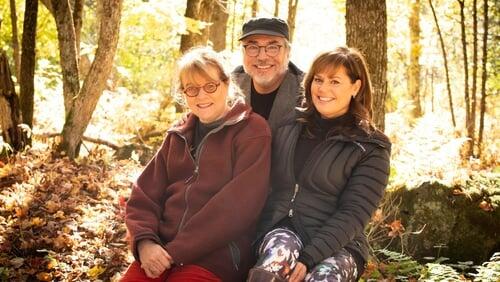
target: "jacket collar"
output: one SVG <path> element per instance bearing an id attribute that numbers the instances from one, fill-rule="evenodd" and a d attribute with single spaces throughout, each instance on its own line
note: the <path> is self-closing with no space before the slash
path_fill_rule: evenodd
<path id="1" fill-rule="evenodd" d="M 234 103 L 229 111 L 223 119 L 223 123 L 219 126 L 222 127 L 232 125 L 238 123 L 243 120 L 248 119 L 251 112 L 251 108 L 244 103 L 240 98 Z M 169 133 L 174 132 L 184 136 L 193 131 L 196 123 L 197 117 L 190 112 L 187 117 L 186 122 L 180 124 L 173 127 L 168 130 Z"/>

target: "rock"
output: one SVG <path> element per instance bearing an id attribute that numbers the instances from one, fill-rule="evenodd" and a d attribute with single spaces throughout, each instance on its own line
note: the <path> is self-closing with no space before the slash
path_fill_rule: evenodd
<path id="1" fill-rule="evenodd" d="M 401 203 L 399 207 L 399 216 L 406 230 L 401 240 L 392 240 L 388 248 L 395 251 L 401 251 L 401 243 L 405 251 L 417 259 L 422 259 L 426 257 L 448 257 L 451 262 L 466 261 L 472 261 L 477 265 L 489 259 L 494 252 L 500 251 L 500 209 L 497 202 L 500 195 L 498 176 L 494 181 L 490 181 L 495 187 L 472 189 L 467 188 L 468 193 L 462 192 L 466 188 L 456 187 L 447 187 L 438 183 L 427 182 L 416 188 L 410 189 L 403 187 L 386 192 L 385 203 Z M 420 234 L 408 234 L 423 229 Z"/>

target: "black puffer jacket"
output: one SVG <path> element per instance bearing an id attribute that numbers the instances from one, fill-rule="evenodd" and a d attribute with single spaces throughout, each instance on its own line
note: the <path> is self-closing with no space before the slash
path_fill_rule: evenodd
<path id="1" fill-rule="evenodd" d="M 368 254 L 368 245 L 364 229 L 380 201 L 388 181 L 391 143 L 387 137 L 378 130 L 369 136 L 360 130 L 358 136 L 350 137 L 339 135 L 330 136 L 312 151 L 299 176 L 294 176 L 294 151 L 303 126 L 292 118 L 274 132 L 272 150 L 272 190 L 261 217 L 258 231 L 259 239 L 285 217 L 289 217 L 304 244 L 299 260 L 310 267 L 331 256 L 343 247 L 366 262 Z"/>

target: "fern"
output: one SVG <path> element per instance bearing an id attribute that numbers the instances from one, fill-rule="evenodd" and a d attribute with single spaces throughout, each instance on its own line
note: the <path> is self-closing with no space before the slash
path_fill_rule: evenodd
<path id="1" fill-rule="evenodd" d="M 408 278 L 414 277 L 418 277 L 422 269 L 422 267 L 418 262 L 407 255 L 391 251 L 384 249 L 375 251 L 387 257 L 385 260 L 387 264 L 386 273 L 392 276 L 401 281 L 405 281 Z"/>
<path id="2" fill-rule="evenodd" d="M 474 277 L 474 281 L 489 282 L 495 282 L 500 281 L 500 252 L 495 252 L 488 262 L 483 263 L 481 266 L 477 267 L 477 273 L 471 273 L 470 275 Z"/>
<path id="3" fill-rule="evenodd" d="M 438 282 L 445 281 L 449 282 L 456 281 L 466 281 L 466 279 L 461 275 L 453 268 L 447 265 L 436 263 L 427 263 L 425 268 L 422 272 L 419 281 L 430 281 L 428 282 L 434 281 Z"/>

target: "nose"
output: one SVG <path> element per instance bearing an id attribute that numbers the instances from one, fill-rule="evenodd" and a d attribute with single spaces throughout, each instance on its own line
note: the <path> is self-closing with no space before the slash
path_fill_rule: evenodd
<path id="1" fill-rule="evenodd" d="M 267 53 L 266 55 L 265 47 L 261 46 L 260 48 L 259 46 L 259 52 L 257 56 L 257 58 L 267 58 Z"/>

